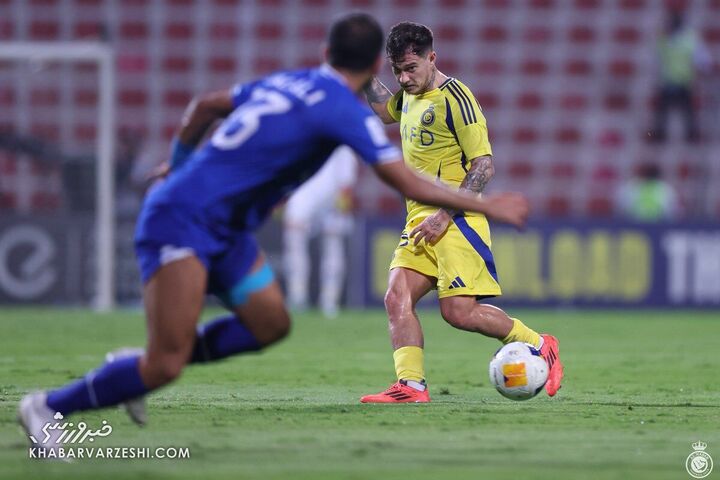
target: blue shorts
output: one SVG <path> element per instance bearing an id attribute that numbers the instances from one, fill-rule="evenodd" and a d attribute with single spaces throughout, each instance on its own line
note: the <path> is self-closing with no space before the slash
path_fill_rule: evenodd
<path id="1" fill-rule="evenodd" d="M 189 212 L 177 208 L 152 206 L 143 209 L 138 220 L 135 237 L 135 249 L 143 283 L 147 283 L 162 266 L 176 260 L 190 256 L 195 256 L 202 262 L 208 272 L 208 280 L 207 293 L 215 295 L 229 308 L 245 303 L 249 294 L 270 284 L 274 279 L 272 271 L 267 263 L 259 269 L 250 273 L 252 267 L 260 254 L 259 244 L 251 233 L 241 231 L 230 234 L 219 235 L 193 218 Z"/>

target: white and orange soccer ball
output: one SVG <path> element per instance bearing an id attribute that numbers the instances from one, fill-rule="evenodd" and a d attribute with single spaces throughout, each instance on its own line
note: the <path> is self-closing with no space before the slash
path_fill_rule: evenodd
<path id="1" fill-rule="evenodd" d="M 548 365 L 534 346 L 521 342 L 513 342 L 505 345 L 496 352 L 489 364 L 490 383 L 504 396 L 513 400 L 527 400 L 534 397 L 543 389 L 548 377 Z"/>

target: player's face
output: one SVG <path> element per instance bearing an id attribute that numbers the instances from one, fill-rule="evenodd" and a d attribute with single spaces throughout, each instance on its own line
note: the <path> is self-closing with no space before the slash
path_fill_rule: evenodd
<path id="1" fill-rule="evenodd" d="M 399 62 L 395 62 L 391 61 L 393 72 L 400 86 L 405 92 L 415 95 L 421 94 L 432 89 L 433 87 L 435 67 L 434 62 L 436 56 L 435 52 L 431 51 L 426 56 L 419 56 L 411 52 L 407 52 Z"/>

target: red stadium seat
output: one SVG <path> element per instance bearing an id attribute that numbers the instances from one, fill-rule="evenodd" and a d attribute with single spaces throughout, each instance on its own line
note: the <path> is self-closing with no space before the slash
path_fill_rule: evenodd
<path id="1" fill-rule="evenodd" d="M 484 0 L 484 7 L 490 9 L 508 9 L 511 5 L 511 0 Z"/>
<path id="2" fill-rule="evenodd" d="M 233 7 L 239 5 L 242 0 L 212 0 L 215 5 L 227 7 Z"/>
<path id="3" fill-rule="evenodd" d="M 13 37 L 15 29 L 14 30 L 14 25 L 10 19 L 0 19 L 0 39 L 9 39 Z"/>
<path id="4" fill-rule="evenodd" d="M 193 96 L 191 92 L 187 90 L 167 90 L 164 95 L 164 105 L 170 107 L 185 107 L 189 103 Z"/>
<path id="5" fill-rule="evenodd" d="M 606 95 L 603 101 L 604 107 L 609 110 L 626 110 L 630 107 L 631 103 L 629 97 L 624 93 L 613 93 Z"/>
<path id="6" fill-rule="evenodd" d="M 645 0 L 619 0 L 619 5 L 621 9 L 630 10 L 640 10 L 645 8 L 646 4 Z"/>
<path id="7" fill-rule="evenodd" d="M 576 169 L 575 164 L 567 162 L 559 161 L 552 164 L 550 168 L 550 173 L 553 178 L 559 179 L 563 179 L 567 180 L 572 179 L 576 176 Z"/>
<path id="8" fill-rule="evenodd" d="M 519 144 L 528 144 L 537 142 L 539 140 L 540 136 L 537 130 L 533 128 L 529 127 L 519 127 L 513 131 L 512 137 L 513 141 Z"/>
<path id="9" fill-rule="evenodd" d="M 209 29 L 210 37 L 217 40 L 227 40 L 231 41 L 236 39 L 239 35 L 239 26 L 234 22 L 219 22 L 211 24 Z"/>
<path id="10" fill-rule="evenodd" d="M 529 43 L 534 44 L 540 44 L 549 42 L 552 38 L 553 34 L 552 30 L 544 26 L 531 26 L 526 29 L 523 34 L 523 40 Z"/>
<path id="11" fill-rule="evenodd" d="M 393 2 L 396 8 L 404 9 L 411 8 L 418 8 L 420 5 L 420 0 L 393 0 Z"/>
<path id="12" fill-rule="evenodd" d="M 59 38 L 60 27 L 58 21 L 34 21 L 30 24 L 29 33 L 32 40 L 54 40 Z"/>
<path id="13" fill-rule="evenodd" d="M 329 0 L 302 0 L 302 4 L 305 6 L 314 7 L 326 7 L 330 3 Z"/>
<path id="14" fill-rule="evenodd" d="M 481 108 L 486 109 L 492 109 L 496 108 L 500 105 L 500 101 L 498 96 L 492 92 L 477 92 L 475 96 Z"/>
<path id="15" fill-rule="evenodd" d="M 254 73 L 260 75 L 272 72 L 277 70 L 281 68 L 281 61 L 275 58 L 263 57 L 256 57 L 253 62 L 253 69 Z"/>
<path id="16" fill-rule="evenodd" d="M 516 179 L 527 179 L 531 178 L 534 174 L 534 166 L 531 162 L 525 161 L 516 161 L 511 163 L 508 172 L 510 177 Z"/>
<path id="17" fill-rule="evenodd" d="M 581 76 L 590 75 L 593 69 L 592 64 L 588 61 L 584 59 L 570 59 L 565 63 L 564 70 L 565 74 L 573 76 Z"/>
<path id="18" fill-rule="evenodd" d="M 75 141 L 84 142 L 95 142 L 97 135 L 97 129 L 95 124 L 76 124 L 73 129 L 73 137 Z"/>
<path id="19" fill-rule="evenodd" d="M 632 44 L 638 44 L 642 39 L 642 32 L 638 29 L 634 27 L 629 26 L 625 26 L 616 28 L 613 33 L 613 40 L 616 42 L 627 45 Z"/>
<path id="20" fill-rule="evenodd" d="M 606 196 L 593 196 L 588 200 L 587 207 L 587 214 L 591 216 L 600 217 L 608 217 L 613 215 L 614 211 L 614 206 L 612 200 Z"/>
<path id="21" fill-rule="evenodd" d="M 453 24 L 445 24 L 433 28 L 435 38 L 441 39 L 442 42 L 454 42 L 461 41 L 464 36 L 464 30 L 460 26 Z"/>
<path id="22" fill-rule="evenodd" d="M 44 192 L 35 192 L 31 197 L 31 205 L 34 210 L 57 210 L 60 206 L 61 200 L 60 196 L 56 193 L 48 192 Z"/>
<path id="23" fill-rule="evenodd" d="M 596 166 L 593 170 L 592 175 L 592 180 L 595 182 L 606 183 L 613 183 L 618 179 L 619 175 L 617 169 L 613 166 L 605 163 L 601 163 Z"/>
<path id="24" fill-rule="evenodd" d="M 305 40 L 315 41 L 324 39 L 327 30 L 327 26 L 323 24 L 304 24 L 300 26 L 300 37 Z"/>
<path id="25" fill-rule="evenodd" d="M 557 143 L 566 144 L 574 144 L 580 142 L 582 138 L 582 134 L 577 128 L 571 127 L 564 127 L 556 130 L 554 137 Z"/>
<path id="26" fill-rule="evenodd" d="M 610 62 L 608 68 L 611 75 L 619 77 L 630 77 L 635 75 L 636 71 L 635 64 L 631 60 L 625 59 L 617 59 Z"/>
<path id="27" fill-rule="evenodd" d="M 534 110 L 539 109 L 543 107 L 543 97 L 539 93 L 535 92 L 524 92 L 517 97 L 516 101 L 516 105 L 519 109 L 526 110 Z"/>
<path id="28" fill-rule="evenodd" d="M 147 91 L 144 89 L 121 89 L 118 96 L 119 104 L 125 106 L 144 106 L 147 102 Z"/>
<path id="29" fill-rule="evenodd" d="M 539 9 L 549 9 L 554 8 L 555 4 L 554 0 L 530 0 L 530 5 L 532 8 Z"/>
<path id="30" fill-rule="evenodd" d="M 6 87 L 0 87 L 0 107 L 8 107 L 14 104 L 16 100 L 15 92 L 13 89 Z"/>
<path id="31" fill-rule="evenodd" d="M 720 43 L 720 27 L 707 27 L 703 32 L 703 37 L 706 42 L 710 44 Z"/>
<path id="32" fill-rule="evenodd" d="M 97 90 L 91 89 L 86 89 L 84 88 L 79 90 L 75 90 L 75 94 L 73 95 L 73 99 L 76 105 L 82 107 L 96 107 L 98 99 L 98 94 Z"/>
<path id="33" fill-rule="evenodd" d="M 121 24 L 119 30 L 121 36 L 126 39 L 133 39 L 140 40 L 148 38 L 148 25 L 146 22 L 138 21 L 129 21 Z"/>
<path id="34" fill-rule="evenodd" d="M 601 0 L 575 0 L 574 5 L 576 8 L 586 10 L 598 8 L 600 6 Z"/>
<path id="35" fill-rule="evenodd" d="M 58 141 L 60 138 L 60 126 L 56 123 L 33 123 L 30 127 L 30 133 L 35 136 L 45 139 L 54 141 Z"/>
<path id="36" fill-rule="evenodd" d="M 443 8 L 461 8 L 466 6 L 467 2 L 467 0 L 443 0 L 442 4 Z"/>
<path id="37" fill-rule="evenodd" d="M 479 75 L 495 75 L 502 74 L 505 69 L 504 65 L 501 60 L 491 59 L 485 59 L 483 60 L 479 60 L 475 65 L 475 73 Z"/>
<path id="38" fill-rule="evenodd" d="M 181 56 L 175 56 L 171 57 L 166 57 L 163 61 L 162 65 L 164 70 L 171 72 L 186 72 L 190 70 L 192 66 L 192 62 L 189 57 Z"/>
<path id="39" fill-rule="evenodd" d="M 256 37 L 260 40 L 275 40 L 279 39 L 283 36 L 284 32 L 284 28 L 282 24 L 278 23 L 261 23 L 256 26 L 254 31 Z"/>
<path id="40" fill-rule="evenodd" d="M 494 43 L 499 42 L 503 42 L 507 40 L 508 35 L 507 31 L 504 26 L 498 25 L 489 25 L 481 28 L 480 31 L 480 39 L 485 42 L 489 42 Z"/>
<path id="41" fill-rule="evenodd" d="M 587 43 L 594 42 L 596 38 L 595 30 L 591 28 L 584 25 L 578 25 L 571 28 L 568 32 L 568 39 L 573 43 Z"/>
<path id="42" fill-rule="evenodd" d="M 224 73 L 233 72 L 236 70 L 236 59 L 232 57 L 228 57 L 224 56 L 222 57 L 219 56 L 215 57 L 211 57 L 208 61 L 208 66 L 212 72 L 220 73 Z"/>
<path id="43" fill-rule="evenodd" d="M 520 66 L 520 70 L 523 74 L 528 75 L 543 75 L 547 73 L 549 69 L 548 65 L 544 60 L 536 58 L 529 59 L 525 59 Z"/>
<path id="44" fill-rule="evenodd" d="M 165 35 L 168 39 L 173 40 L 181 40 L 190 39 L 193 35 L 194 29 L 192 24 L 188 23 L 170 23 L 165 26 Z"/>
<path id="45" fill-rule="evenodd" d="M 562 109 L 569 110 L 582 110 L 586 108 L 588 104 L 588 99 L 586 95 L 580 94 L 564 94 L 560 99 L 560 105 Z"/>
<path id="46" fill-rule="evenodd" d="M 454 72 L 460 70 L 460 62 L 456 59 L 452 57 L 444 56 L 438 58 L 437 63 L 438 68 L 442 71 L 449 72 Z"/>
<path id="47" fill-rule="evenodd" d="M 625 142 L 625 136 L 622 131 L 618 129 L 609 128 L 601 133 L 598 138 L 598 142 L 601 147 L 610 148 L 618 148 L 623 146 Z"/>
<path id="48" fill-rule="evenodd" d="M 96 22 L 81 22 L 73 25 L 73 36 L 76 38 L 85 38 L 89 37 L 96 38 L 101 38 L 104 34 L 104 27 L 100 23 Z"/>
<path id="49" fill-rule="evenodd" d="M 35 89 L 31 91 L 30 96 L 30 104 L 34 106 L 58 106 L 60 99 L 60 95 L 58 90 L 53 88 L 46 88 L 44 89 Z"/>
<path id="50" fill-rule="evenodd" d="M 350 0 L 350 6 L 357 8 L 360 7 L 370 7 L 374 5 L 375 4 L 375 0 Z"/>
<path id="51" fill-rule="evenodd" d="M 570 199 L 564 196 L 558 195 L 551 195 L 546 202 L 546 212 L 551 216 L 568 216 L 571 212 L 571 203 Z"/>

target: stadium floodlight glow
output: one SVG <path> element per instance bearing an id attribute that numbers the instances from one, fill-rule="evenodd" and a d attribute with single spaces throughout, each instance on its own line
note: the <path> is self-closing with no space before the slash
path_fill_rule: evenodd
<path id="1" fill-rule="evenodd" d="M 112 47 L 105 43 L 83 42 L 0 42 L 0 60 L 36 62 L 49 61 L 78 61 L 93 62 L 97 65 L 99 74 L 99 94 L 98 125 L 99 137 L 95 143 L 97 164 L 96 187 L 96 242 L 97 262 L 96 266 L 97 286 L 94 307 L 100 311 L 110 311 L 115 305 L 114 268 L 115 228 L 114 213 L 114 172 L 115 128 L 115 84 L 114 53 Z"/>

